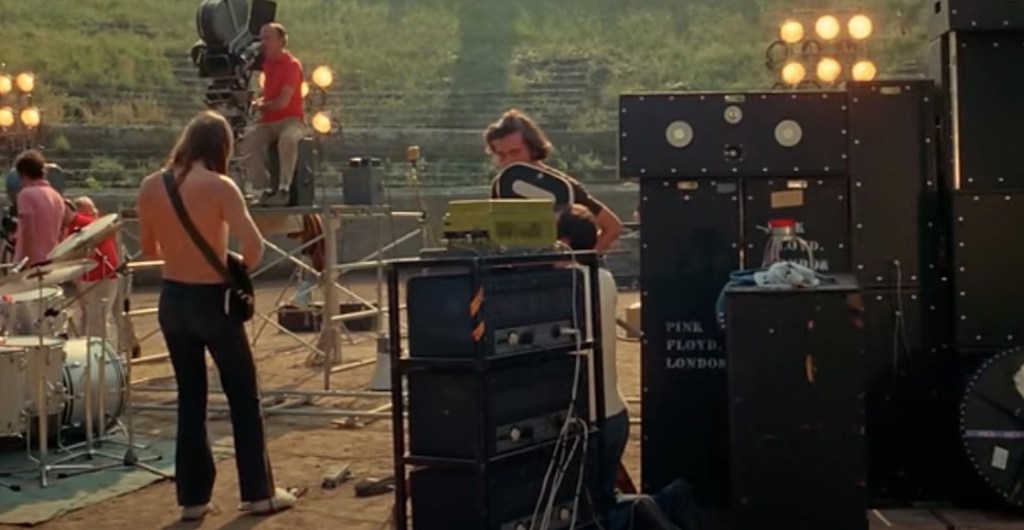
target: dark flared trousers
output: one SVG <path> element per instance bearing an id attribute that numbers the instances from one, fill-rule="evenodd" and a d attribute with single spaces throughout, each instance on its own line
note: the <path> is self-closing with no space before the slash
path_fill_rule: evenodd
<path id="1" fill-rule="evenodd" d="M 229 404 L 242 502 L 252 502 L 273 497 L 274 483 L 266 448 L 266 441 L 260 394 L 253 354 L 248 341 L 243 322 L 225 314 L 225 285 L 193 284 L 165 281 L 159 301 L 159 322 L 166 341 L 175 374 L 178 390 L 178 424 L 176 446 L 176 486 L 178 503 L 182 506 L 204 505 L 210 501 L 216 476 L 216 471 L 206 425 L 208 386 L 205 352 L 209 351 L 219 371 L 222 387 Z"/>

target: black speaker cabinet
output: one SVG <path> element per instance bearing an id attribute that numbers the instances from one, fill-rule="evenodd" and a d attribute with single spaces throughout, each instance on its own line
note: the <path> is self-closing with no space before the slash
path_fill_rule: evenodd
<path id="1" fill-rule="evenodd" d="M 780 254 L 782 258 L 795 261 L 824 273 L 849 272 L 850 266 L 849 195 L 846 177 L 835 176 L 820 178 L 748 178 L 743 181 L 743 222 L 744 226 L 743 239 L 746 250 L 744 268 L 759 268 L 762 264 L 765 248 L 768 242 L 768 224 L 771 219 L 790 219 L 796 221 L 796 234 L 806 240 L 813 254 L 813 262 L 809 263 L 808 253 L 795 243 L 787 245 Z"/>
<path id="2" fill-rule="evenodd" d="M 1024 189 L 1024 151 L 1015 132 L 1024 121 L 1024 102 L 1019 89 L 1024 80 L 1024 31 L 990 33 L 953 32 L 931 42 L 929 46 L 929 75 L 939 81 L 947 96 L 944 101 L 942 116 L 943 140 L 940 169 L 951 187 L 979 192 Z"/>
<path id="3" fill-rule="evenodd" d="M 739 184 L 736 179 L 702 180 L 645 179 L 641 181 L 641 217 L 649 221 L 641 232 L 642 368 L 643 408 L 642 469 L 643 491 L 657 491 L 679 477 L 690 483 L 701 505 L 726 506 L 729 500 L 726 364 L 722 334 L 716 319 L 716 301 L 731 272 L 739 268 L 740 209 Z"/>
<path id="4" fill-rule="evenodd" d="M 602 516 L 596 513 L 589 499 L 597 499 L 600 487 L 596 464 L 599 460 L 598 438 L 594 436 L 586 447 L 580 442 L 572 458 L 566 459 L 564 477 L 554 494 L 553 510 L 545 525 L 544 507 L 532 525 L 531 519 L 542 492 L 542 485 L 553 454 L 554 442 L 533 450 L 514 453 L 502 459 L 486 464 L 480 468 L 454 469 L 427 467 L 418 468 L 409 474 L 413 530 L 510 530 L 543 526 L 555 530 L 588 529 L 601 522 Z M 544 506 L 553 488 L 548 487 L 544 499 Z M 574 503 L 578 488 L 580 501 Z M 576 526 L 572 525 L 574 507 Z M 577 441 L 568 439 L 570 446 Z"/>
<path id="5" fill-rule="evenodd" d="M 342 182 L 343 193 L 342 202 L 347 205 L 370 206 L 380 206 L 384 201 L 384 192 L 383 188 L 384 174 L 380 159 L 356 157 L 349 160 L 349 167 L 344 172 Z"/>
<path id="6" fill-rule="evenodd" d="M 579 377 L 576 411 L 580 417 L 587 418 L 587 362 L 583 355 L 560 354 L 491 370 L 482 375 L 469 371 L 433 370 L 411 370 L 408 375 L 408 419 L 409 453 L 414 456 L 457 458 L 491 457 L 554 440 L 559 435 L 573 399 L 574 378 Z M 477 382 L 482 382 L 481 394 L 477 393 Z"/>
<path id="7" fill-rule="evenodd" d="M 1016 0 L 929 0 L 931 15 L 928 28 L 929 38 L 935 38 L 952 31 L 959 32 L 965 31 L 984 32 L 1024 29 L 1024 5 Z"/>
<path id="8" fill-rule="evenodd" d="M 845 175 L 847 159 L 847 97 L 845 92 L 801 92 L 697 93 L 626 95 L 620 96 L 619 137 L 620 173 L 623 178 L 705 178 L 761 176 Z"/>
<path id="9" fill-rule="evenodd" d="M 310 138 L 303 138 L 298 145 L 298 156 L 295 174 L 290 189 L 290 197 L 289 206 L 312 206 L 315 200 L 314 155 L 314 141 Z M 271 185 L 275 190 L 278 186 L 280 173 L 279 166 L 279 157 L 276 142 L 269 146 L 267 168 L 270 175 Z"/>
<path id="10" fill-rule="evenodd" d="M 862 287 L 887 287 L 918 285 L 923 269 L 936 270 L 935 257 L 930 255 L 922 266 L 922 254 L 936 244 L 939 227 L 932 216 L 934 208 L 923 202 L 936 200 L 933 191 L 937 188 L 936 159 L 937 130 L 936 125 L 936 94 L 934 82 L 927 80 L 893 80 L 850 83 L 850 185 L 852 224 L 852 247 L 855 272 Z"/>
<path id="11" fill-rule="evenodd" d="M 955 323 L 955 342 L 958 347 L 970 349 L 1005 348 L 1024 344 L 1024 311 L 1017 310 L 1024 297 L 1024 284 L 1018 280 L 1024 268 L 1024 248 L 1017 242 L 1020 227 L 1024 225 L 1024 193 L 978 193 L 958 192 L 953 195 L 953 231 Z"/>
<path id="12" fill-rule="evenodd" d="M 588 285 L 580 271 L 563 268 L 539 267 L 510 270 L 497 270 L 483 278 L 483 286 L 479 292 L 473 292 L 473 277 L 471 273 L 426 275 L 410 278 L 407 289 L 409 356 L 414 357 L 473 358 L 479 353 L 488 358 L 542 350 L 567 351 L 576 347 L 576 337 L 565 329 L 585 329 L 584 295 Z M 483 349 L 480 353 L 475 348 L 479 343 Z"/>
<path id="13" fill-rule="evenodd" d="M 838 529 L 867 530 L 867 507 L 862 400 L 864 388 L 863 303 L 861 294 L 851 275 L 839 275 L 837 283 L 812 288 L 788 289 L 731 286 L 726 294 L 726 319 L 731 460 L 736 528 Z"/>
<path id="14" fill-rule="evenodd" d="M 941 345 L 946 343 L 943 313 L 949 308 L 942 305 L 934 290 L 923 291 L 917 288 L 888 288 L 864 290 L 865 382 L 865 420 L 868 463 L 868 488 L 871 499 L 879 503 L 944 500 L 935 492 L 935 485 L 943 480 L 944 469 L 934 462 L 949 461 L 948 444 L 940 444 L 942 422 L 951 412 L 938 406 L 940 391 L 952 396 L 956 385 L 945 385 L 946 379 L 937 367 L 949 365 L 943 358 L 946 352 Z"/>

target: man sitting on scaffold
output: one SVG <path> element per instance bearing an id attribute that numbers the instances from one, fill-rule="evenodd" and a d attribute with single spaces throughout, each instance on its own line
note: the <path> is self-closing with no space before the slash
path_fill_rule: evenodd
<path id="1" fill-rule="evenodd" d="M 302 90 L 303 64 L 285 48 L 288 40 L 287 33 L 282 24 L 272 23 L 261 28 L 260 39 L 264 60 L 262 66 L 265 80 L 263 97 L 255 103 L 261 114 L 260 122 L 241 139 L 239 146 L 240 155 L 244 161 L 246 178 L 251 185 L 264 188 L 259 200 L 261 206 L 288 206 L 290 201 L 290 189 L 298 161 L 298 146 L 305 133 Z M 280 161 L 277 188 L 273 187 L 264 162 L 264 156 L 268 147 L 276 142 Z"/>

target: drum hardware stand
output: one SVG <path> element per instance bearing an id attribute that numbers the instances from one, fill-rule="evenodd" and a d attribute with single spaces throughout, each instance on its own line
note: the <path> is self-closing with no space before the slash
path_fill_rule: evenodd
<path id="1" fill-rule="evenodd" d="M 86 357 L 83 378 L 85 411 L 84 424 L 86 440 L 82 442 L 63 448 L 68 452 L 74 451 L 74 458 L 84 457 L 91 460 L 97 457 L 101 457 L 116 461 L 123 461 L 122 456 L 96 450 L 103 444 L 107 436 L 107 427 L 105 405 L 105 397 L 107 390 L 105 377 L 106 363 L 106 337 L 105 326 L 98 345 L 101 353 L 98 374 L 98 384 L 96 388 L 99 394 L 96 408 L 99 412 L 98 422 L 93 422 L 93 387 L 92 383 L 93 353 L 94 341 L 98 338 L 92 336 L 89 324 L 90 314 L 90 308 L 87 300 L 83 312 L 86 350 Z M 98 283 L 80 293 L 78 299 L 90 290 L 97 287 Z M 92 466 L 93 470 L 117 466 L 114 464 L 105 466 Z M 99 432 L 94 431 L 94 424 L 99 426 Z M 106 306 L 106 297 L 101 304 Z"/>
<path id="2" fill-rule="evenodd" d="M 149 472 L 162 478 L 173 479 L 174 475 L 160 470 L 145 463 L 152 461 L 160 460 L 163 455 L 153 455 L 140 459 L 135 448 L 142 450 L 146 447 L 135 444 L 134 436 L 133 413 L 132 372 L 133 359 L 130 351 L 125 351 L 124 345 L 118 340 L 118 354 L 123 356 L 125 363 L 125 410 L 123 414 L 125 419 L 123 428 L 127 437 L 123 459 L 123 464 L 128 467 L 135 467 Z M 126 259 L 123 265 L 119 269 L 118 275 L 125 275 L 126 280 L 125 284 L 123 313 L 120 318 L 115 319 L 119 339 L 122 334 L 122 320 L 127 317 L 130 310 L 130 298 L 133 281 L 133 269 L 128 266 L 130 260 Z M 116 441 L 112 443 L 121 443 Z"/>
<path id="3" fill-rule="evenodd" d="M 28 459 L 35 463 L 40 476 L 40 485 L 45 489 L 49 484 L 49 471 L 66 471 L 95 469 L 93 465 L 67 465 L 63 463 L 79 458 L 79 454 L 73 454 L 62 457 L 52 462 L 48 462 L 48 425 L 49 417 L 46 374 L 38 365 L 42 360 L 40 355 L 44 350 L 49 354 L 52 346 L 45 346 L 43 332 L 40 326 L 38 333 L 39 342 L 38 346 L 26 348 L 26 352 L 29 356 L 30 367 L 34 363 L 37 367 L 35 381 L 35 405 L 37 416 L 39 457 L 32 456 L 32 442 L 31 427 L 26 429 L 26 449 Z M 43 291 L 43 276 L 39 275 L 39 295 L 41 300 Z M 43 320 L 44 310 L 41 303 L 38 310 L 39 322 Z M 59 431 L 60 427 L 59 422 L 56 427 Z"/>

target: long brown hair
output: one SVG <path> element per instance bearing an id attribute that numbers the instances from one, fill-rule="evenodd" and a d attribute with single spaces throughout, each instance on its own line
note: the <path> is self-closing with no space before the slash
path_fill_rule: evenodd
<path id="1" fill-rule="evenodd" d="M 507 111 L 496 121 L 488 126 L 483 133 L 483 137 L 487 152 L 491 154 L 493 141 L 504 138 L 518 132 L 522 135 L 523 141 L 530 152 L 532 160 L 539 161 L 547 159 L 553 150 L 553 146 L 541 129 L 531 117 L 514 108 Z"/>
<path id="2" fill-rule="evenodd" d="M 195 161 L 201 161 L 206 168 L 215 172 L 226 175 L 228 170 L 228 162 L 231 157 L 233 148 L 233 138 L 232 131 L 228 122 L 221 114 L 208 110 L 200 113 L 192 119 L 181 134 L 173 148 L 166 164 L 167 169 L 187 172 Z M 182 179 L 185 174 L 180 174 L 177 179 Z"/>

